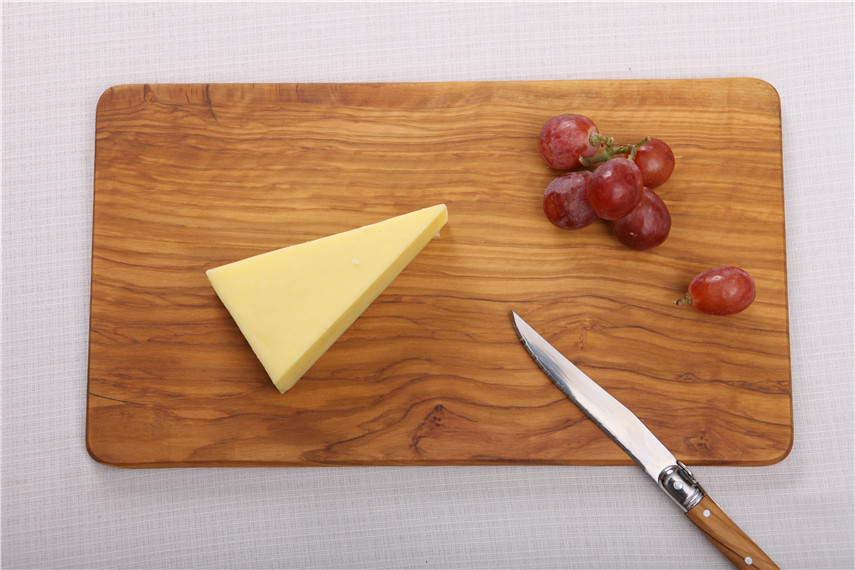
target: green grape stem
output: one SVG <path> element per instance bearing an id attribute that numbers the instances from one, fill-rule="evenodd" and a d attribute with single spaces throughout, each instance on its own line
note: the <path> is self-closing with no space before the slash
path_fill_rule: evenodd
<path id="1" fill-rule="evenodd" d="M 693 299 L 690 293 L 688 291 L 683 297 L 675 301 L 674 302 L 675 305 L 679 306 L 685 304 L 691 305 L 693 303 Z"/>
<path id="2" fill-rule="evenodd" d="M 589 138 L 590 143 L 597 146 L 604 145 L 603 150 L 591 157 L 581 157 L 580 161 L 582 165 L 587 166 L 601 162 L 605 162 L 617 155 L 628 155 L 629 160 L 634 160 L 638 150 L 638 148 L 650 141 L 652 137 L 648 136 L 635 144 L 623 145 L 614 146 L 614 138 L 605 136 L 598 133 L 593 133 Z"/>

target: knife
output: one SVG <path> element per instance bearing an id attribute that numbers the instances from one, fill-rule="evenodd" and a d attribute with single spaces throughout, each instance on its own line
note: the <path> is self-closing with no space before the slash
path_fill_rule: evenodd
<path id="1" fill-rule="evenodd" d="M 688 468 L 679 461 L 673 455 L 634 414 L 573 364 L 512 310 L 513 324 L 524 346 L 534 360 L 551 380 L 600 428 L 624 450 L 659 486 L 670 497 L 679 505 L 687 516 L 730 561 L 737 568 L 777 569 L 776 565 L 722 510 L 705 492 Z"/>

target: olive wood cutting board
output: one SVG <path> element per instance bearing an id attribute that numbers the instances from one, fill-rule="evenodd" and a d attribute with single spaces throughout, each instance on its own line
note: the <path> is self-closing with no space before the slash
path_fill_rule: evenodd
<path id="1" fill-rule="evenodd" d="M 793 438 L 779 96 L 769 84 L 755 79 L 737 79 L 331 84 L 122 85 L 107 89 L 97 105 L 87 427 L 87 449 L 98 462 L 124 467 L 511 464 L 630 464 L 630 460 L 545 377 L 522 347 L 510 322 L 514 309 L 555 346 L 638 415 L 675 455 L 688 464 L 767 465 L 785 458 Z M 206 279 L 206 269 L 267 251 L 340 232 L 438 203 L 448 205 L 449 223 L 290 392 L 279 394 Z M 654 250 L 638 253 L 619 244 L 603 221 L 575 233 L 554 228 L 541 212 L 542 191 L 557 174 L 538 157 L 537 136 L 546 119 L 567 112 L 589 115 L 603 133 L 629 144 L 650 135 L 667 141 L 676 155 L 676 172 L 658 192 L 670 209 L 673 225 L 669 240 Z M 754 275 L 757 299 L 744 313 L 718 318 L 675 303 L 696 273 L 718 265 L 737 265 Z"/>

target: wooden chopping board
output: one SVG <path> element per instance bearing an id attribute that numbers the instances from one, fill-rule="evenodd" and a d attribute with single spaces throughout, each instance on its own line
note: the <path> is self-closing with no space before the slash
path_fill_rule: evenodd
<path id="1" fill-rule="evenodd" d="M 97 106 L 87 446 L 96 461 L 123 467 L 489 464 L 630 464 L 630 460 L 542 374 L 518 341 L 509 316 L 512 309 L 639 416 L 687 464 L 767 465 L 785 458 L 793 438 L 779 96 L 769 84 L 755 79 L 702 80 L 493 82 L 400 84 L 123 85 L 106 90 Z M 206 279 L 205 269 L 263 252 L 357 227 L 438 203 L 447 203 L 450 222 L 293 389 L 282 396 L 274 387 Z M 543 122 L 564 111 L 587 115 L 619 142 L 634 142 L 649 134 L 669 142 L 677 158 L 676 171 L 658 192 L 670 209 L 674 226 L 666 244 L 645 253 L 618 244 L 605 221 L 574 233 L 553 228 L 540 209 L 543 190 L 558 173 L 542 163 L 535 144 Z M 742 314 L 719 318 L 673 304 L 696 273 L 717 265 L 738 265 L 753 274 L 758 290 L 756 302 Z"/>

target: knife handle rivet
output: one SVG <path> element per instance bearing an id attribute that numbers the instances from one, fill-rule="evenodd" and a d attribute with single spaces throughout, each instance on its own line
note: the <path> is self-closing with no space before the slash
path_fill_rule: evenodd
<path id="1" fill-rule="evenodd" d="M 711 513 L 709 509 L 705 509 L 703 512 L 703 516 L 706 518 L 710 517 L 711 515 Z"/>
<path id="2" fill-rule="evenodd" d="M 675 490 L 680 491 L 683 489 L 683 483 L 680 481 L 678 480 L 673 482 L 673 486 Z"/>
<path id="3" fill-rule="evenodd" d="M 752 565 L 753 561 L 751 557 L 746 557 L 744 560 L 747 565 Z"/>

